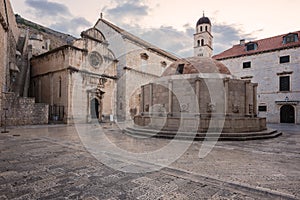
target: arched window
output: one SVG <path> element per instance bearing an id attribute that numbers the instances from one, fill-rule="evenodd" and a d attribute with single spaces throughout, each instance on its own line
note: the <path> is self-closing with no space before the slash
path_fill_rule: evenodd
<path id="1" fill-rule="evenodd" d="M 59 85 L 58 92 L 58 96 L 61 97 L 62 87 L 62 80 L 60 76 L 59 78 Z"/>
<path id="2" fill-rule="evenodd" d="M 206 25 L 205 27 L 205 31 L 208 31 L 208 27 Z"/>
<path id="3" fill-rule="evenodd" d="M 200 26 L 200 32 L 204 31 L 203 30 L 202 26 Z"/>
<path id="4" fill-rule="evenodd" d="M 201 46 L 204 46 L 204 39 L 201 39 Z"/>
<path id="5" fill-rule="evenodd" d="M 200 46 L 200 40 L 197 41 L 197 46 Z"/>

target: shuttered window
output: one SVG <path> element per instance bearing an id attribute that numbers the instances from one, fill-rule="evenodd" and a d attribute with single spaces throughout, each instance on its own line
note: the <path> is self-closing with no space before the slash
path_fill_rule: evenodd
<path id="1" fill-rule="evenodd" d="M 260 112 L 266 112 L 267 110 L 267 106 L 263 105 L 261 106 L 259 106 L 258 109 Z"/>
<path id="2" fill-rule="evenodd" d="M 243 69 L 247 68 L 251 68 L 251 62 L 244 62 L 243 65 Z"/>
<path id="3" fill-rule="evenodd" d="M 289 63 L 290 61 L 290 56 L 281 56 L 280 59 L 280 63 Z"/>
<path id="4" fill-rule="evenodd" d="M 290 77 L 288 76 L 282 76 L 280 77 L 279 78 L 280 83 L 279 88 L 279 90 L 282 91 L 290 91 Z"/>

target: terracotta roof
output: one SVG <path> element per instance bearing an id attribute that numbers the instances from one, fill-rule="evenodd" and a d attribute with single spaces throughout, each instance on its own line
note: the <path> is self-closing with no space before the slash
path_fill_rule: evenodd
<path id="1" fill-rule="evenodd" d="M 249 42 L 244 45 L 235 45 L 231 48 L 221 53 L 214 56 L 212 57 L 215 59 L 220 60 L 232 58 L 237 57 L 247 56 L 255 54 L 268 52 L 273 51 L 290 48 L 296 47 L 300 47 L 300 31 L 296 31 L 291 34 L 298 34 L 299 39 L 297 42 L 293 42 L 285 44 L 283 42 L 283 38 L 291 33 L 276 36 L 259 40 Z M 250 43 L 255 43 L 257 44 L 257 48 L 256 50 L 246 51 L 245 49 L 246 45 Z"/>
<path id="2" fill-rule="evenodd" d="M 102 18 L 101 19 L 100 18 L 96 24 L 96 25 L 101 21 L 109 26 L 119 33 L 124 37 L 130 40 L 143 46 L 148 50 L 153 51 L 162 55 L 169 58 L 169 59 L 174 60 L 174 61 L 178 59 L 178 57 L 172 54 L 157 47 L 145 41 L 130 33 L 111 23 L 107 21 Z"/>
<path id="3" fill-rule="evenodd" d="M 188 58 L 180 59 L 171 64 L 164 72 L 162 76 L 166 76 L 175 75 L 177 74 L 177 69 L 178 65 L 183 64 L 184 64 L 183 73 L 181 74 L 189 74 L 210 73 L 215 73 L 226 74 L 230 75 L 231 74 L 228 68 L 223 64 L 215 59 L 203 57 L 190 57 Z"/>

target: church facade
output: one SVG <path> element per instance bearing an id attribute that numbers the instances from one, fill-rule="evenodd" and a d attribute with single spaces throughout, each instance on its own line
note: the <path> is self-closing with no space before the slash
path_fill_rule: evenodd
<path id="1" fill-rule="evenodd" d="M 178 58 L 148 43 L 101 18 L 98 21 L 95 26 L 86 31 L 82 32 L 81 39 L 74 41 L 72 45 L 66 45 L 35 57 L 31 61 L 32 68 L 31 81 L 31 96 L 35 97 L 37 101 L 49 104 L 50 108 L 50 120 L 59 120 L 65 123 L 81 122 L 84 123 L 94 121 L 115 120 L 120 121 L 129 120 L 135 115 L 139 108 L 140 94 L 139 86 L 148 82 L 154 78 L 159 77 L 167 66 L 172 62 Z"/>
<path id="2" fill-rule="evenodd" d="M 235 45 L 231 48 L 213 57 L 227 66 L 234 75 L 243 80 L 250 80 L 258 83 L 258 112 L 259 116 L 267 118 L 267 122 L 272 123 L 285 123 L 300 124 L 300 118 L 300 63 L 299 55 L 300 51 L 300 44 L 299 37 L 300 31 L 289 33 L 259 40 L 247 42 L 241 39 L 240 44 Z"/>

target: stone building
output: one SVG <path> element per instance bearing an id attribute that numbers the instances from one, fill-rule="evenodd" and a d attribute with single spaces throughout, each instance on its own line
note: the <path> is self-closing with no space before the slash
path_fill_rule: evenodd
<path id="1" fill-rule="evenodd" d="M 246 42 L 242 39 L 239 44 L 235 45 L 231 48 L 213 57 L 227 66 L 232 74 L 244 80 L 250 80 L 258 83 L 258 115 L 267 118 L 267 122 L 274 123 L 300 123 L 300 60 L 299 56 L 300 50 L 300 44 L 299 37 L 300 31 L 294 32 L 254 41 Z"/>
<path id="2" fill-rule="evenodd" d="M 204 16 L 204 13 L 202 17 L 197 21 L 196 28 L 196 32 L 194 35 L 194 56 L 207 57 L 212 57 L 213 53 L 212 43 L 213 41 L 213 37 L 211 31 L 212 26 L 209 18 Z"/>
<path id="3" fill-rule="evenodd" d="M 32 69 L 31 78 L 31 96 L 35 97 L 38 102 L 46 103 L 50 105 L 50 118 L 54 120 L 60 120 L 66 123 L 81 122 L 89 122 L 96 118 L 100 121 L 108 119 L 112 119 L 120 121 L 132 119 L 130 118 L 136 114 L 139 107 L 140 85 L 145 84 L 155 78 L 159 77 L 167 66 L 178 58 L 148 43 L 101 18 L 94 27 L 81 33 L 81 39 L 75 40 L 72 45 L 66 45 L 37 56 L 31 60 Z"/>
<path id="4" fill-rule="evenodd" d="M 195 44 L 195 56 L 189 58 L 179 59 L 171 64 L 160 77 L 141 87 L 141 96 L 139 114 L 134 117 L 134 125 L 129 124 L 125 130 L 129 134 L 170 138 L 199 139 L 203 139 L 207 138 L 215 140 L 221 139 L 225 140 L 232 139 L 242 140 L 275 137 L 281 134 L 275 131 L 267 130 L 266 123 L 266 118 L 257 116 L 257 83 L 252 83 L 251 80 L 244 80 L 236 79 L 225 65 L 215 59 L 209 58 L 212 54 L 212 44 L 211 25 L 210 20 L 204 16 L 198 20 L 196 27 L 196 33 L 194 38 Z"/>
<path id="5" fill-rule="evenodd" d="M 0 99 L 0 106 L 2 109 L 2 99 L 5 98 L 3 92 L 7 92 L 12 91 L 13 85 L 15 81 L 15 77 L 19 70 L 17 66 L 16 53 L 17 53 L 16 46 L 19 36 L 19 31 L 15 19 L 13 11 L 11 6 L 10 1 L 4 0 L 0 2 L 0 24 L 1 22 L 0 31 L 0 47 L 1 45 L 0 52 L 0 86 L 1 90 Z"/>
<path id="6" fill-rule="evenodd" d="M 20 72 L 22 72 L 22 64 L 23 50 L 22 45 L 25 41 L 20 38 L 22 38 L 16 22 L 16 19 L 9 0 L 0 1 L 0 24 L 1 22 L 0 31 L 0 86 L 1 90 L 0 97 L 0 108 L 1 112 L 0 125 L 17 125 L 40 124 L 48 123 L 48 106 L 44 104 L 35 104 L 35 100 L 31 98 L 21 98 L 24 96 L 20 95 L 20 86 L 25 87 L 19 81 L 23 79 Z"/>
<path id="7" fill-rule="evenodd" d="M 25 19 L 17 14 L 15 15 L 18 27 L 20 31 L 20 34 L 17 45 L 17 49 L 20 54 L 17 64 L 20 71 L 16 79 L 16 83 L 14 88 L 14 92 L 18 94 L 19 96 L 24 97 L 28 97 L 30 82 L 30 60 L 33 56 L 37 56 L 44 53 L 48 52 L 48 51 L 68 44 L 76 38 L 69 35 L 58 32 L 48 28 Z"/>

